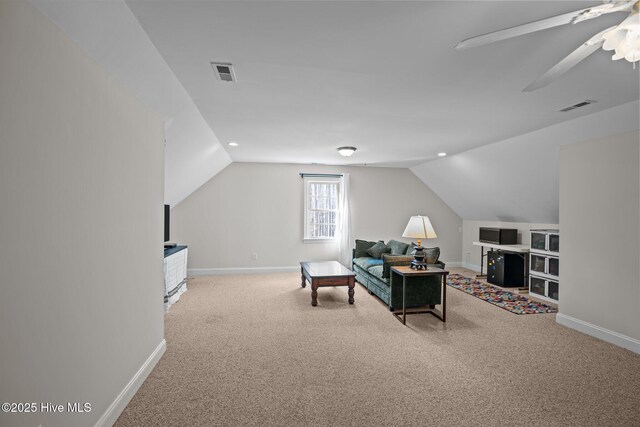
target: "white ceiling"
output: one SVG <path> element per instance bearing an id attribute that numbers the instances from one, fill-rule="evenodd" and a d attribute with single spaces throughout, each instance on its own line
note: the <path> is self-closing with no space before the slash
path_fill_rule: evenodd
<path id="1" fill-rule="evenodd" d="M 463 2 L 279 2 L 163 1 L 127 0 L 128 6 L 234 161 L 413 166 L 434 158 L 438 152 L 458 153 L 638 99 L 638 72 L 626 61 L 611 62 L 610 53 L 598 51 L 549 87 L 525 94 L 520 90 L 600 30 L 620 22 L 626 15 L 613 14 L 575 25 L 564 26 L 465 51 L 454 51 L 453 46 L 461 39 L 594 5 L 599 2 Z M 238 81 L 236 85 L 215 80 L 209 61 L 233 62 Z M 555 110 L 586 99 L 599 101 L 591 106 L 565 114 Z M 355 145 L 359 150 L 350 159 L 342 159 L 334 149 L 343 145 Z M 237 148 L 225 147 L 229 141 L 239 142 Z"/>
<path id="2" fill-rule="evenodd" d="M 624 19 L 624 14 L 613 14 L 575 25 L 560 27 L 465 51 L 452 49 L 461 39 L 594 5 L 598 2 L 555 1 L 343 2 L 252 2 L 111 0 L 107 1 L 29 0 L 102 66 L 166 119 L 165 201 L 174 206 L 233 161 L 350 164 L 411 167 L 412 171 L 464 219 L 554 223 L 558 216 L 558 145 L 640 128 L 638 71 L 625 61 L 611 62 L 609 53 L 598 51 L 553 84 L 536 92 L 521 93 L 526 86 L 595 33 Z M 211 61 L 232 61 L 239 81 L 236 85 L 217 82 L 209 65 Z M 599 102 L 566 114 L 555 111 L 584 99 L 594 99 Z M 334 150 L 342 145 L 357 145 L 358 152 L 346 160 Z M 435 158 L 438 151 L 449 152 L 448 158 Z M 500 181 L 501 193 L 496 193 L 492 181 Z M 236 149 L 225 145 L 232 140 L 241 144 Z"/>

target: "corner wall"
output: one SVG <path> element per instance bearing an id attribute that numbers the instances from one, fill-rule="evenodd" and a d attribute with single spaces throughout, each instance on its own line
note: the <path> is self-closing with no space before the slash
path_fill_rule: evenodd
<path id="1" fill-rule="evenodd" d="M 163 190 L 163 121 L 128 93 L 27 1 L 2 0 L 0 8 L 0 272 L 0 402 L 48 402 L 65 407 L 63 413 L 38 412 L 29 414 L 0 413 L 1 426 L 76 426 L 111 425 L 164 351 L 162 218 Z M 69 413 L 67 403 L 91 404 L 91 412 Z"/>
<path id="2" fill-rule="evenodd" d="M 560 311 L 557 317 L 557 322 L 640 353 L 640 136 L 638 131 L 561 147 L 560 154 L 560 219 L 562 229 L 560 251 Z"/>
<path id="3" fill-rule="evenodd" d="M 64 32 L 71 39 L 102 67 L 133 93 L 136 97 L 162 116 L 165 123 L 165 203 L 174 206 L 231 163 L 231 158 L 220 143 L 191 98 L 158 51 L 124 0 L 92 1 L 72 1 L 28 0 L 46 16 L 58 25 Z"/>
<path id="4" fill-rule="evenodd" d="M 319 261 L 337 259 L 338 244 L 314 243 L 303 243 L 303 185 L 299 172 L 328 173 L 350 173 L 350 185 L 353 237 L 367 240 L 392 239 L 410 241 L 401 237 L 411 215 L 422 214 L 429 216 L 439 238 L 426 241 L 426 246 L 440 246 L 443 261 L 459 263 L 461 250 L 461 219 L 408 169 L 363 167 L 339 167 L 286 164 L 233 163 L 171 210 L 172 229 L 171 234 L 172 240 L 189 246 L 189 268 L 192 273 L 207 273 L 299 268 L 299 261 L 310 260 Z M 258 259 L 252 261 L 251 253 L 257 253 Z"/>

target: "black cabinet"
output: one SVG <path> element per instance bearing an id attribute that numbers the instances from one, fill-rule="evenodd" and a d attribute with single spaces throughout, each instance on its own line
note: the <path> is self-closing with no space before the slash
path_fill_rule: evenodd
<path id="1" fill-rule="evenodd" d="M 503 287 L 522 287 L 526 285 L 524 280 L 525 274 L 524 260 L 522 256 L 514 253 L 505 253 L 498 251 L 492 251 L 487 254 L 487 282 Z"/>

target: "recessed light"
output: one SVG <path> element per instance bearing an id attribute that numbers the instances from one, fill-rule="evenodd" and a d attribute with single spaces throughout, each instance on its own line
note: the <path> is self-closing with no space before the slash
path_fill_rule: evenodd
<path id="1" fill-rule="evenodd" d="M 238 145 L 238 143 L 236 142 L 229 142 L 228 145 L 232 147 L 237 147 Z"/>
<path id="2" fill-rule="evenodd" d="M 443 152 L 441 152 L 437 154 L 439 157 L 443 157 L 447 155 L 447 153 Z"/>

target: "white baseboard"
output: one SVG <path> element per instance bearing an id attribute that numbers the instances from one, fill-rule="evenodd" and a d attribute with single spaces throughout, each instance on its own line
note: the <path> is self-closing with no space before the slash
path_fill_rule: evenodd
<path id="1" fill-rule="evenodd" d="M 559 324 L 613 344 L 624 348 L 636 353 L 640 354 L 640 341 L 631 337 L 594 325 L 561 313 L 556 314 L 556 322 Z"/>
<path id="2" fill-rule="evenodd" d="M 221 275 L 248 274 L 279 273 L 282 272 L 300 272 L 300 266 L 291 266 L 289 267 L 249 267 L 227 268 L 210 268 L 188 269 L 188 276 L 194 276 Z M 446 267 L 465 267 L 464 263 L 460 262 L 445 262 Z"/>
<path id="3" fill-rule="evenodd" d="M 234 268 L 212 268 L 192 269 L 188 269 L 188 275 L 193 276 L 216 275 L 252 274 L 287 272 L 300 272 L 300 266 L 292 266 L 290 267 L 256 267 Z"/>
<path id="4" fill-rule="evenodd" d="M 166 341 L 164 338 L 121 392 L 111 404 L 97 422 L 94 427 L 109 427 L 113 425 L 121 414 L 147 377 L 151 372 L 166 350 Z"/>
<path id="5" fill-rule="evenodd" d="M 447 261 L 445 262 L 445 266 L 446 268 L 455 267 L 463 267 L 463 263 L 461 262 L 452 262 Z"/>
<path id="6" fill-rule="evenodd" d="M 462 267 L 479 273 L 481 271 L 481 267 L 479 265 L 469 264 L 471 263 L 462 262 L 461 264 Z"/>

